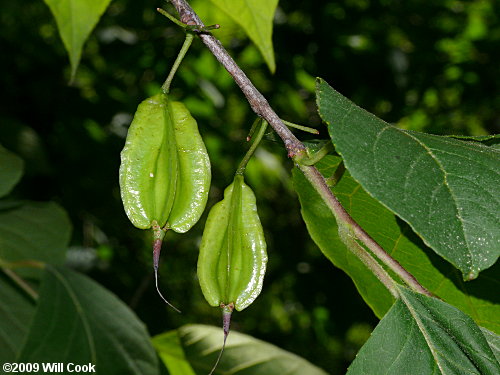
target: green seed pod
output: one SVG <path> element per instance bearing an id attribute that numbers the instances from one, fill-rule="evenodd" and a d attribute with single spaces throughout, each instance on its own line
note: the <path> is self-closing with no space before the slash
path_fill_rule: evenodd
<path id="1" fill-rule="evenodd" d="M 198 131 L 197 123 L 185 106 L 179 102 L 172 102 L 171 105 L 174 124 L 174 129 L 177 147 L 178 165 L 175 200 L 167 222 L 169 228 L 179 233 L 185 233 L 198 221 L 206 206 L 211 178 L 211 171 L 210 162 L 205 145 L 201 136 Z"/>
<path id="2" fill-rule="evenodd" d="M 161 227 L 166 227 L 180 233 L 188 231 L 199 219 L 205 208 L 211 179 L 210 163 L 206 149 L 198 130 L 196 122 L 182 103 L 170 102 L 166 94 L 161 93 L 145 100 L 139 105 L 129 130 L 125 146 L 121 153 L 121 163 L 119 175 L 122 201 L 128 217 L 135 226 L 142 229 L 150 228 L 154 223 Z"/>
<path id="3" fill-rule="evenodd" d="M 243 175 L 236 175 L 234 181 L 224 192 L 224 199 L 213 206 L 208 216 L 200 247 L 200 252 L 198 262 L 198 275 L 203 294 L 211 306 L 230 306 L 231 312 L 233 305 L 239 312 L 251 304 L 260 293 L 266 268 L 267 261 L 266 244 L 263 231 L 257 211 L 255 197 L 250 187 L 244 183 Z"/>
<path id="4" fill-rule="evenodd" d="M 121 153 L 121 162 L 119 174 L 122 201 L 128 217 L 135 226 L 141 229 L 153 228 L 153 261 L 156 288 L 162 299 L 176 310 L 180 312 L 164 298 L 158 287 L 158 267 L 162 241 L 167 229 L 171 229 L 179 233 L 185 233 L 198 221 L 206 206 L 211 179 L 210 162 L 204 143 L 198 131 L 197 123 L 183 104 L 178 102 L 170 102 L 166 94 L 161 93 L 143 101 L 138 107 L 128 133 L 125 146 Z"/>

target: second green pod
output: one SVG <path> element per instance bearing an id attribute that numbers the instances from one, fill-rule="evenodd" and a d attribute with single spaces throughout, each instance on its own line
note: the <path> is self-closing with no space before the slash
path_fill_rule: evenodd
<path id="1" fill-rule="evenodd" d="M 212 306 L 226 306 L 232 304 L 236 310 L 241 311 L 250 305 L 260 293 L 262 286 L 267 263 L 266 243 L 262 226 L 257 211 L 255 195 L 249 186 L 244 183 L 243 175 L 236 175 L 232 184 L 225 189 L 223 200 L 214 205 L 208 216 L 200 247 L 200 252 L 198 262 L 198 277 L 202 291 L 208 303 Z"/>

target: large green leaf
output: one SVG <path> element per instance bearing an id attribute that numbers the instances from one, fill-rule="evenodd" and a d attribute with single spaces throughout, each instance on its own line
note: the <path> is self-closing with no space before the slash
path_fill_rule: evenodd
<path id="1" fill-rule="evenodd" d="M 163 362 L 171 375 L 195 375 L 195 373 L 185 356 L 177 331 L 171 331 L 156 336 L 152 338 L 152 343 Z"/>
<path id="2" fill-rule="evenodd" d="M 95 365 L 96 374 L 108 375 L 119 374 L 146 374 L 151 375 L 160 374 L 157 358 L 144 325 L 129 308 L 114 295 L 87 277 L 62 267 L 47 266 L 39 293 L 39 303 L 26 341 L 17 362 L 56 362 Z"/>
<path id="3" fill-rule="evenodd" d="M 447 137 L 402 130 L 388 124 L 360 108 L 330 87 L 325 81 L 319 80 L 317 86 L 317 99 L 320 115 L 327 124 L 333 143 L 354 178 L 372 195 L 408 223 L 427 245 L 462 271 L 465 279 L 474 279 L 483 270 L 494 264 L 500 254 L 500 195 L 497 190 L 500 185 L 500 151 L 477 142 L 467 142 Z"/>
<path id="4" fill-rule="evenodd" d="M 27 202 L 21 205 L 14 205 L 9 209 L 0 210 L 0 260 L 11 262 L 23 260 L 37 260 L 54 264 L 62 264 L 65 259 L 65 253 L 71 234 L 71 224 L 65 211 L 58 204 L 51 202 L 45 203 Z"/>
<path id="5" fill-rule="evenodd" d="M 25 337 L 28 331 L 29 324 L 35 311 L 35 301 L 18 287 L 0 271 L 0 349 L 0 363 L 14 362 L 20 350 Z"/>
<path id="6" fill-rule="evenodd" d="M 401 297 L 382 320 L 373 332 L 371 337 L 362 348 L 349 368 L 348 375 L 369 375 L 390 374 L 399 375 L 404 374 L 433 375 L 441 374 L 452 375 L 492 375 L 500 373 L 500 365 L 481 330 L 470 318 L 459 310 L 437 299 L 418 294 L 401 287 L 399 290 Z"/>
<path id="7" fill-rule="evenodd" d="M 406 269 L 417 278 L 419 282 L 436 295 L 470 315 L 480 325 L 488 328 L 496 333 L 500 333 L 500 294 L 496 292 L 500 287 L 498 276 L 500 269 L 500 263 L 483 272 L 479 278 L 470 282 L 464 282 L 459 272 L 449 263 L 445 261 L 432 251 L 414 234 L 409 226 L 397 218 L 394 214 L 373 198 L 346 172 L 332 190 L 349 213 L 382 247 Z M 293 175 L 295 189 L 297 190 L 301 204 L 301 212 L 310 235 L 325 255 L 338 267 L 344 270 L 353 280 L 361 295 L 378 316 L 382 317 L 391 306 L 393 300 L 384 287 L 360 261 L 354 257 L 340 240 L 337 233 L 337 224 L 333 215 L 310 184 L 299 170 L 294 170 Z M 325 177 L 331 177 L 341 160 L 337 157 L 328 156 L 316 165 Z"/>
<path id="8" fill-rule="evenodd" d="M 71 77 L 73 78 L 80 61 L 83 45 L 93 29 L 108 6 L 111 0 L 44 0 L 49 7 L 56 21 L 64 45 L 69 55 L 71 66 Z"/>
<path id="9" fill-rule="evenodd" d="M 253 42 L 257 46 L 264 58 L 271 72 L 275 72 L 275 61 L 272 41 L 273 21 L 274 15 L 278 0 L 255 0 L 251 1 L 245 0 L 210 0 L 215 4 L 232 18 L 242 27 Z"/>
<path id="10" fill-rule="evenodd" d="M 23 164 L 23 160 L 0 145 L 0 197 L 1 197 L 9 193 L 14 186 L 15 186 L 22 176 L 24 163 Z"/>
<path id="11" fill-rule="evenodd" d="M 304 374 L 313 375 L 327 375 L 324 371 L 315 366 L 298 356 L 267 343 L 247 335 L 232 331 L 229 335 L 223 356 L 214 374 L 243 374 L 247 375 L 274 374 L 300 375 Z M 222 328 L 203 325 L 186 325 L 178 329 L 180 339 L 183 346 L 186 357 L 197 374 L 204 375 L 208 374 L 214 364 L 222 346 Z"/>

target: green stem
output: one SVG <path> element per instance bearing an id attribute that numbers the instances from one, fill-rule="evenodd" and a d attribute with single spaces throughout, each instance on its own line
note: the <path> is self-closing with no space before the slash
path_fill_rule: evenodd
<path id="1" fill-rule="evenodd" d="M 248 142 L 252 139 L 253 135 L 255 132 L 259 124 L 260 121 L 261 123 L 261 118 L 257 117 L 254 122 L 253 122 L 250 130 L 246 138 L 247 142 Z"/>
<path id="2" fill-rule="evenodd" d="M 297 157 L 297 161 L 301 164 L 306 165 L 313 165 L 317 163 L 331 151 L 333 151 L 333 145 L 330 141 L 321 148 L 315 153 L 311 156 L 300 158 L 300 161 Z"/>
<path id="3" fill-rule="evenodd" d="M 344 162 L 342 161 L 338 166 L 332 176 L 325 178 L 325 181 L 328 187 L 331 188 L 335 187 L 340 180 L 344 174 L 346 169 L 345 168 Z"/>
<path id="4" fill-rule="evenodd" d="M 194 34 L 187 31 L 185 40 L 182 47 L 174 63 L 167 78 L 162 86 L 162 91 L 165 93 L 169 93 L 170 85 L 176 72 L 188 50 L 191 45 L 194 38 Z"/>
<path id="5" fill-rule="evenodd" d="M 216 24 L 207 26 L 197 25 L 188 25 L 180 21 L 163 9 L 161 8 L 157 8 L 157 11 L 174 23 L 184 29 L 188 31 L 199 32 L 199 33 L 208 32 L 215 29 L 219 29 L 220 25 Z"/>
<path id="6" fill-rule="evenodd" d="M 168 13 L 168 12 L 161 8 L 157 8 L 157 11 L 174 23 L 179 26 L 185 29 L 186 29 L 187 25 L 178 20 L 173 16 Z"/>
<path id="7" fill-rule="evenodd" d="M 9 269 L 5 268 L 2 268 L 2 271 L 12 280 L 23 290 L 34 300 L 36 301 L 38 298 L 38 293 L 34 290 L 31 287 L 28 283 L 27 283 L 13 271 Z"/>
<path id="8" fill-rule="evenodd" d="M 10 268 L 21 267 L 26 267 L 43 268 L 44 266 L 43 262 L 33 261 L 23 261 L 21 262 L 9 263 L 5 262 L 1 262 L 2 264 L 1 270 L 15 283 L 31 297 L 35 302 L 38 298 L 38 294 L 29 284 Z"/>
<path id="9" fill-rule="evenodd" d="M 265 119 L 261 119 L 262 123 L 261 127 L 251 146 L 240 163 L 236 172 L 236 175 L 243 175 L 244 172 L 249 160 L 250 160 L 264 135 L 265 131 L 267 127 L 268 123 Z"/>
<path id="10" fill-rule="evenodd" d="M 23 260 L 12 262 L 7 262 L 0 259 L 0 267 L 9 269 L 20 268 L 35 268 L 42 269 L 45 267 L 45 263 L 40 261 L 34 260 Z"/>
<path id="11" fill-rule="evenodd" d="M 299 130 L 313 134 L 319 134 L 319 130 L 309 127 L 307 127 L 303 125 L 296 124 L 282 119 L 282 122 L 289 127 L 295 128 Z"/>

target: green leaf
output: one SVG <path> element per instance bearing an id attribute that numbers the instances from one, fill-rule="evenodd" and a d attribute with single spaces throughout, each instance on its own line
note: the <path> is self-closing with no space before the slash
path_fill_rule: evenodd
<path id="1" fill-rule="evenodd" d="M 497 190 L 500 185 L 500 151 L 477 142 L 466 142 L 450 138 L 399 129 L 388 124 L 360 108 L 330 87 L 322 80 L 318 80 L 317 98 L 320 115 L 328 125 L 329 132 L 337 151 L 343 158 L 346 166 L 352 175 L 369 193 L 408 223 L 427 245 L 462 271 L 464 278 L 470 280 L 476 278 L 480 272 L 494 264 L 500 254 L 500 196 Z"/>
<path id="2" fill-rule="evenodd" d="M 34 314 L 35 308 L 34 300 L 12 283 L 4 274 L 0 272 L 0 349 L 0 363 L 14 362 L 20 350 L 28 330 L 29 324 Z"/>
<path id="3" fill-rule="evenodd" d="M 228 337 L 224 353 L 214 374 L 243 374 L 247 375 L 260 374 L 275 374 L 300 375 L 304 374 L 313 375 L 326 375 L 324 371 L 296 355 L 254 338 L 237 332 L 231 331 Z M 207 375 L 215 363 L 223 342 L 221 328 L 203 325 L 186 325 L 178 329 L 180 339 L 184 349 L 186 357 L 197 374 Z"/>
<path id="4" fill-rule="evenodd" d="M 495 134 L 497 135 L 489 135 L 473 136 L 451 135 L 447 135 L 447 137 L 455 138 L 458 139 L 466 141 L 473 141 L 480 142 L 487 145 L 491 145 L 500 143 L 500 134 Z"/>
<path id="5" fill-rule="evenodd" d="M 39 302 L 26 342 L 17 362 L 57 362 L 81 364 L 95 364 L 96 374 L 159 374 L 159 370 L 157 358 L 144 325 L 129 308 L 114 295 L 87 277 L 62 267 L 47 266 L 40 289 Z"/>
<path id="6" fill-rule="evenodd" d="M 215 4 L 232 18 L 243 28 L 252 41 L 258 48 L 263 56 L 271 72 L 275 72 L 275 61 L 272 40 L 273 20 L 278 0 L 255 0 L 251 1 L 243 0 L 210 0 Z"/>
<path id="7" fill-rule="evenodd" d="M 460 274 L 452 265 L 441 258 L 430 249 L 415 235 L 407 224 L 398 219 L 395 215 L 367 193 L 346 171 L 332 190 L 348 212 L 378 243 L 425 287 L 433 293 L 468 314 L 480 325 L 488 328 L 496 333 L 500 333 L 500 296 L 497 292 L 500 287 L 498 277 L 500 270 L 499 262 L 482 273 L 478 279 L 470 282 L 464 282 Z M 382 317 L 392 305 L 393 300 L 385 288 L 358 259 L 352 255 L 338 237 L 335 218 L 316 192 L 299 170 L 293 170 L 294 185 L 300 199 L 302 215 L 312 238 L 328 259 L 352 278 L 361 295 L 377 316 Z M 334 174 L 341 159 L 333 156 L 327 156 L 316 165 L 325 178 Z"/>
<path id="8" fill-rule="evenodd" d="M 472 136 L 450 135 L 446 136 L 452 138 L 459 139 L 464 141 L 479 142 L 483 144 L 492 148 L 500 151 L 500 134 L 496 134 L 494 135 Z"/>
<path id="9" fill-rule="evenodd" d="M 22 175 L 23 171 L 24 164 L 23 160 L 0 145 L 0 197 L 7 195 L 12 189 L 19 181 Z"/>
<path id="10" fill-rule="evenodd" d="M 348 375 L 392 374 L 397 375 L 404 374 L 433 375 L 437 374 L 456 375 L 471 374 L 483 375 L 500 373 L 500 366 L 482 332 L 472 319 L 454 307 L 439 300 L 421 295 L 400 286 L 399 291 L 401 296 L 388 313 L 374 330 L 371 337 L 362 348 L 348 370 Z"/>
<path id="11" fill-rule="evenodd" d="M 490 347 L 498 362 L 500 363 L 500 336 L 486 329 L 487 328 L 480 327 L 482 332 Z"/>
<path id="12" fill-rule="evenodd" d="M 53 264 L 62 264 L 65 259 L 65 252 L 71 236 L 71 224 L 65 211 L 58 204 L 51 202 L 46 203 L 28 202 L 21 205 L 15 205 L 11 208 L 0 211 L 0 261 L 15 262 L 23 260 L 36 260 Z"/>
<path id="13" fill-rule="evenodd" d="M 156 336 L 152 338 L 153 345 L 171 375 L 195 375 L 195 373 L 185 356 L 177 331 L 171 331 Z"/>
<path id="14" fill-rule="evenodd" d="M 71 66 L 71 79 L 73 79 L 80 61 L 83 45 L 109 4 L 111 0 L 44 0 L 50 9 L 56 21 L 64 45 L 69 55 Z"/>

